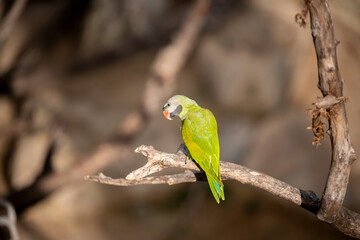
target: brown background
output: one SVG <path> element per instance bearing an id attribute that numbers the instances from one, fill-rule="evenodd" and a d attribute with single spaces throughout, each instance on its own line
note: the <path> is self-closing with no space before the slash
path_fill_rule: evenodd
<path id="1" fill-rule="evenodd" d="M 111 138 L 119 128 L 118 123 L 133 109 L 140 104 L 145 82 L 151 64 L 159 49 L 170 42 L 190 8 L 193 1 L 141 0 L 44 1 L 36 0 L 29 2 L 6 42 L 1 46 L 0 65 L 0 130 L 4 133 L 19 119 L 25 118 L 26 126 L 12 138 L 2 135 L 0 139 L 0 161 L 11 160 L 6 169 L 2 163 L 0 195 L 6 197 L 11 190 L 5 181 L 7 177 L 14 190 L 19 190 L 31 184 L 41 170 L 55 129 L 60 129 L 52 163 L 55 171 L 66 171 L 103 142 Z M 187 95 L 213 112 L 218 122 L 221 153 L 221 159 L 237 163 L 268 174 L 305 190 L 311 189 L 321 196 L 330 162 L 329 139 L 325 140 L 319 148 L 311 146 L 312 132 L 306 129 L 311 123 L 305 112 L 321 93 L 317 88 L 317 71 L 316 58 L 309 27 L 301 28 L 294 21 L 295 14 L 301 11 L 304 2 L 297 0 L 249 1 L 215 0 L 206 25 L 194 50 L 177 79 L 175 93 Z M 78 176 L 79 181 L 67 184 L 42 200 L 28 207 L 19 217 L 18 227 L 21 239 L 262 239 L 347 239 L 343 235 L 304 210 L 258 189 L 235 182 L 225 182 L 226 201 L 217 206 L 206 183 L 184 184 L 173 186 L 112 187 L 83 181 L 83 176 Z M 335 27 L 335 34 L 340 43 L 337 49 L 340 71 L 345 81 L 344 95 L 350 97 L 347 106 L 352 141 L 356 152 L 360 150 L 360 80 L 360 3 L 355 0 L 329 0 Z M 160 105 L 158 113 L 137 137 L 131 148 L 144 144 L 152 145 L 159 150 L 174 152 L 182 141 L 179 129 L 180 120 L 168 121 L 163 117 Z M 116 161 L 101 171 L 112 177 L 123 177 L 132 170 L 144 164 L 145 158 L 134 153 L 124 161 Z M 360 162 L 355 161 L 344 206 L 360 212 Z M 12 1 L 3 1 L 0 9 L 6 14 Z"/>

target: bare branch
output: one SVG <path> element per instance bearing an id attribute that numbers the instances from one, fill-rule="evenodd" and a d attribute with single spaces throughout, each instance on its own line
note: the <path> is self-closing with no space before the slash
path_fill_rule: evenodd
<path id="1" fill-rule="evenodd" d="M 331 165 L 326 185 L 321 202 L 321 206 L 317 216 L 319 218 L 330 223 L 336 223 L 338 220 L 346 192 L 352 163 L 356 159 L 356 155 L 351 143 L 345 106 L 343 99 L 343 80 L 340 75 L 337 61 L 336 48 L 339 42 L 335 38 L 333 25 L 329 7 L 326 0 L 312 0 L 306 2 L 309 6 L 312 35 L 317 56 L 319 81 L 318 86 L 324 97 L 324 98 L 314 104 L 319 108 L 326 108 L 327 116 L 329 120 L 329 131 L 332 148 L 332 156 Z"/>
<path id="2" fill-rule="evenodd" d="M 166 184 L 171 185 L 188 182 L 196 182 L 197 180 L 195 173 L 192 172 L 188 170 L 187 170 L 183 173 L 182 173 L 171 175 L 157 176 L 149 177 L 145 177 L 138 179 L 128 179 L 124 178 L 114 179 L 104 175 L 103 173 L 100 173 L 96 176 L 85 176 L 85 180 L 90 181 L 97 182 L 110 185 L 123 186 L 145 185 L 148 184 Z"/>
<path id="3" fill-rule="evenodd" d="M 85 176 L 86 180 L 98 182 L 113 185 L 127 186 L 143 184 L 172 184 L 186 182 L 195 182 L 196 180 L 207 179 L 199 174 L 190 173 L 188 170 L 180 174 L 152 177 L 148 177 L 148 175 L 159 172 L 166 168 L 179 168 L 189 170 L 198 171 L 200 170 L 194 162 L 189 159 L 184 153 L 183 147 L 176 153 L 166 153 L 158 151 L 151 146 L 142 145 L 135 150 L 135 152 L 143 154 L 147 158 L 148 162 L 142 167 L 132 172 L 123 179 L 113 179 L 100 174 L 97 176 Z M 260 188 L 275 195 L 308 209 L 311 204 L 307 200 L 304 202 L 306 196 L 311 199 L 312 202 L 316 201 L 316 195 L 311 192 L 301 190 L 265 174 L 252 170 L 243 166 L 228 162 L 221 161 L 220 164 L 221 173 L 223 180 L 227 180 L 231 179 Z"/>
<path id="4" fill-rule="evenodd" d="M 321 220 L 325 221 L 329 223 L 340 231 L 350 236 L 360 238 L 360 215 L 343 207 L 343 203 L 345 196 L 349 179 L 352 164 L 357 157 L 351 143 L 345 106 L 344 102 L 348 99 L 343 96 L 343 80 L 341 77 L 337 61 L 336 48 L 339 43 L 335 38 L 334 29 L 330 12 L 329 6 L 326 0 L 305 0 L 306 7 L 301 14 L 305 15 L 308 10 L 310 13 L 311 29 L 317 57 L 319 82 L 318 86 L 324 97 L 317 100 L 315 104 L 316 110 L 307 110 L 312 116 L 312 129 L 314 134 L 313 145 L 319 145 L 324 136 L 324 121 L 329 121 L 329 128 L 328 132 L 330 136 L 332 151 L 332 155 L 331 164 L 328 177 L 317 216 Z"/>
<path id="5" fill-rule="evenodd" d="M 188 166 L 185 167 L 185 162 L 187 162 L 187 158 L 183 151 L 183 145 L 176 154 L 176 160 L 174 160 L 174 154 L 169 154 L 160 152 L 156 150 L 151 146 L 143 145 L 134 150 L 136 153 L 140 153 L 147 157 L 148 163 L 144 166 L 132 172 L 126 176 L 126 179 L 137 179 L 142 178 L 153 173 L 158 172 L 166 168 L 170 167 L 174 167 L 185 168 L 193 170 L 199 170 L 197 166 L 196 166 L 194 162 L 189 162 Z"/>
<path id="6" fill-rule="evenodd" d="M 188 159 L 184 152 L 183 145 L 177 153 L 166 153 L 158 151 L 151 146 L 142 145 L 134 151 L 142 154 L 147 158 L 147 163 L 142 167 L 132 172 L 125 178 L 114 179 L 110 177 L 106 176 L 102 173 L 94 176 L 85 176 L 85 180 L 109 185 L 124 186 L 159 184 L 166 184 L 170 185 L 188 182 L 207 181 L 204 172 L 197 172 L 200 170 L 194 162 Z M 320 206 L 320 200 L 314 192 L 302 190 L 284 182 L 263 173 L 255 171 L 240 165 L 224 161 L 220 161 L 220 169 L 223 180 L 234 180 L 244 184 L 248 184 L 257 187 L 283 199 L 287 200 L 315 214 L 316 214 Z M 360 215 L 344 207 L 340 207 L 337 221 L 332 224 L 334 227 L 348 235 L 360 238 Z M 148 176 L 151 174 L 160 172 L 166 168 L 175 168 L 186 169 L 183 173 L 170 175 L 154 176 Z M 189 171 L 190 169 L 196 172 Z"/>

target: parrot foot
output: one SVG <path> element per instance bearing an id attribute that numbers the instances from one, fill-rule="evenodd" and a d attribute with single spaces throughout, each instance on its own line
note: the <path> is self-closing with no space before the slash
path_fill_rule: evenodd
<path id="1" fill-rule="evenodd" d="M 191 156 L 185 144 L 183 142 L 178 149 L 178 152 L 183 152 L 187 157 L 185 159 L 185 164 L 187 164 L 188 157 L 190 160 L 191 158 Z"/>

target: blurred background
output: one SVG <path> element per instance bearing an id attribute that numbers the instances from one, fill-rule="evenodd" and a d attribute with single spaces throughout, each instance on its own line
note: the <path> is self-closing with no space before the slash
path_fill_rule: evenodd
<path id="1" fill-rule="evenodd" d="M 144 118 L 142 124 L 136 125 L 137 118 L 127 117 L 137 109 L 142 109 L 147 84 L 157 54 L 174 40 L 197 1 L 163 0 L 39 0 L 19 1 L 1 0 L 0 5 L 0 110 L 0 195 L 14 205 L 18 215 L 18 229 L 20 238 L 25 240 L 42 239 L 243 239 L 348 239 L 344 236 L 303 209 L 256 188 L 231 181 L 225 181 L 226 201 L 216 204 L 206 183 L 183 184 L 172 186 L 159 185 L 128 187 L 116 187 L 83 181 L 84 175 L 102 172 L 114 178 L 122 177 L 147 162 L 144 157 L 132 151 L 141 144 L 152 145 L 160 151 L 175 152 L 181 143 L 180 120 L 168 121 L 162 116 L 161 108 L 166 99 L 175 94 L 182 94 L 194 99 L 202 106 L 211 110 L 217 119 L 222 160 L 237 163 L 268 174 L 301 189 L 312 190 L 321 197 L 330 163 L 330 144 L 328 138 L 317 148 L 312 145 L 312 132 L 306 129 L 312 122 L 305 112 L 321 94 L 317 87 L 317 65 L 309 24 L 303 29 L 293 19 L 304 8 L 303 0 L 240 0 L 212 0 L 209 10 L 201 13 L 204 21 L 189 53 L 184 58 L 184 64 L 169 90 L 161 92 L 152 106 L 155 110 Z M 340 72 L 345 81 L 344 94 L 350 99 L 346 105 L 352 141 L 356 151 L 360 153 L 360 67 L 360 2 L 356 0 L 329 0 L 336 36 L 340 43 L 337 49 Z M 360 164 L 357 160 L 353 166 L 344 206 L 360 212 Z M 18 7 L 18 17 L 4 34 L 4 22 L 17 2 L 23 2 L 24 7 Z M 125 134 L 132 122 L 138 130 L 130 136 Z M 109 146 L 110 152 L 118 146 L 123 146 L 114 154 L 106 155 Z"/>

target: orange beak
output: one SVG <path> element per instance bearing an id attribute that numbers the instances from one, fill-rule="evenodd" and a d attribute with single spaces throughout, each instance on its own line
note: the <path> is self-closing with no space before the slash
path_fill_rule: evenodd
<path id="1" fill-rule="evenodd" d="M 170 118 L 170 115 L 168 111 L 166 110 L 162 112 L 164 113 L 163 114 L 165 117 L 166 118 L 169 120 L 172 120 L 172 118 Z"/>

